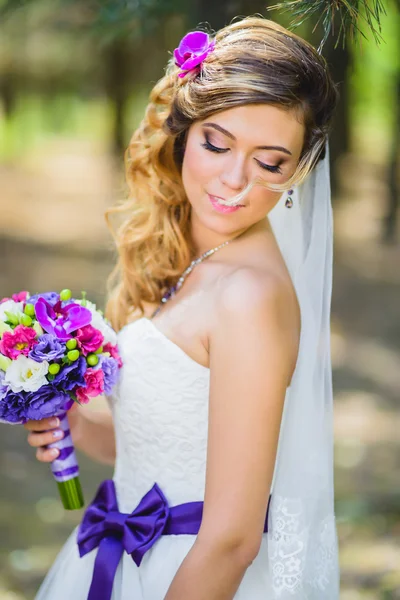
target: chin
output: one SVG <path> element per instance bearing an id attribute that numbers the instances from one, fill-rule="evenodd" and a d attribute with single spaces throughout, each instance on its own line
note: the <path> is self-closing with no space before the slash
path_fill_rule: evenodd
<path id="1" fill-rule="evenodd" d="M 197 210 L 192 206 L 192 213 L 198 224 L 210 231 L 222 236 L 228 236 L 232 235 L 237 231 L 249 226 L 243 219 L 238 218 L 238 214 L 234 213 L 229 215 L 219 214 L 211 211 L 207 212 L 203 210 Z"/>

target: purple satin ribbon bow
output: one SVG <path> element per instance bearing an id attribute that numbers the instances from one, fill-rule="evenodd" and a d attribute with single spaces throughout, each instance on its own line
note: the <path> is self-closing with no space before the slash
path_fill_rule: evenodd
<path id="1" fill-rule="evenodd" d="M 162 491 L 156 483 L 144 496 L 132 513 L 128 514 L 119 512 L 113 480 L 105 480 L 101 485 L 91 505 L 89 505 L 80 524 L 77 539 L 80 557 L 99 547 L 95 561 L 92 581 L 87 600 L 110 600 L 115 573 L 124 550 L 130 555 L 138 567 L 144 555 L 162 535 L 175 534 L 197 534 L 201 524 L 203 509 L 203 501 L 190 502 L 170 507 Z M 269 501 L 265 522 L 264 532 L 268 531 L 268 521 Z"/>

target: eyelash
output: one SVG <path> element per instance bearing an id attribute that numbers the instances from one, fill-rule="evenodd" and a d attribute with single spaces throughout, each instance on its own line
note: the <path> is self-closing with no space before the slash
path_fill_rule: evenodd
<path id="1" fill-rule="evenodd" d="M 219 153 L 225 153 L 228 149 L 219 148 L 211 144 L 206 135 L 205 140 L 206 141 L 200 145 L 207 150 L 208 150 L 212 152 Z M 282 173 L 281 169 L 277 166 L 266 165 L 262 163 L 256 159 L 256 160 L 260 167 L 273 173 Z"/>

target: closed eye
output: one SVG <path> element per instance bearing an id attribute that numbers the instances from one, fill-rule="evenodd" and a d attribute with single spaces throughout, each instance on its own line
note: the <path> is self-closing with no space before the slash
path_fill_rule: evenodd
<path id="1" fill-rule="evenodd" d="M 260 167 L 273 173 L 282 173 L 282 171 L 279 166 L 280 165 L 271 166 L 273 165 L 267 165 L 255 159 L 257 163 L 258 163 Z"/>
<path id="2" fill-rule="evenodd" d="M 228 148 L 220 148 L 215 146 L 211 144 L 206 135 L 205 140 L 205 142 L 201 144 L 203 147 L 212 152 L 221 153 L 227 152 L 230 149 Z"/>
<path id="3" fill-rule="evenodd" d="M 205 137 L 205 142 L 200 145 L 206 149 L 206 150 L 217 153 L 223 153 L 227 152 L 230 148 L 222 148 L 212 145 L 206 135 Z M 255 159 L 258 165 L 265 170 L 274 173 L 282 173 L 282 172 L 278 165 L 274 166 L 265 164 L 256 159 Z"/>

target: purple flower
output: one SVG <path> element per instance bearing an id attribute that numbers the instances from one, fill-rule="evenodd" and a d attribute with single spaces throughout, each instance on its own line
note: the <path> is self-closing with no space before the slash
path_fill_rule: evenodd
<path id="1" fill-rule="evenodd" d="M 82 356 L 77 360 L 68 365 L 63 366 L 52 382 L 52 385 L 59 389 L 72 391 L 76 387 L 82 387 L 86 386 L 84 377 L 87 367 L 86 361 Z"/>
<path id="2" fill-rule="evenodd" d="M 174 51 L 175 64 L 180 67 L 182 71 L 177 75 L 180 77 L 184 77 L 187 72 L 199 66 L 207 56 L 215 47 L 215 40 L 210 40 L 208 34 L 202 31 L 193 31 L 195 32 L 190 32 L 183 37 L 178 47 Z"/>
<path id="3" fill-rule="evenodd" d="M 42 294 L 36 294 L 28 298 L 26 301 L 27 302 L 31 304 L 35 305 L 39 298 L 42 298 L 47 301 L 50 305 L 54 306 L 59 300 L 59 295 L 58 293 L 49 291 L 51 292 L 40 293 Z"/>
<path id="4" fill-rule="evenodd" d="M 74 303 L 63 304 L 59 299 L 53 306 L 43 298 L 39 298 L 35 305 L 35 311 L 36 317 L 42 327 L 45 331 L 54 335 L 61 340 L 67 340 L 71 338 L 71 332 L 90 324 L 92 318 L 92 314 L 90 310 L 78 304 Z"/>
<path id="5" fill-rule="evenodd" d="M 0 370 L 0 403 L 2 399 L 3 399 L 7 392 L 9 388 L 8 385 L 4 384 L 4 381 L 5 375 L 4 371 Z"/>
<path id="6" fill-rule="evenodd" d="M 104 375 L 104 392 L 107 394 L 111 394 L 112 390 L 117 382 L 119 375 L 119 369 L 118 364 L 116 360 L 110 357 L 101 357 L 100 362 L 100 367 L 103 371 Z"/>
<path id="7" fill-rule="evenodd" d="M 33 347 L 28 356 L 37 362 L 43 362 L 44 360 L 53 361 L 62 358 L 66 353 L 66 345 L 56 337 L 50 334 L 43 334 L 37 339 L 38 343 Z"/>
<path id="8" fill-rule="evenodd" d="M 69 402 L 70 398 L 66 393 L 55 388 L 51 385 L 46 385 L 41 387 L 38 391 L 29 393 L 23 392 L 16 393 L 12 392 L 8 392 L 0 402 L 0 419 L 12 423 L 16 423 L 25 422 L 29 419 L 39 420 L 54 415 Z"/>
<path id="9" fill-rule="evenodd" d="M 25 411 L 26 407 L 25 402 L 25 398 L 23 393 L 16 393 L 9 391 L 0 401 L 0 420 L 5 421 L 12 423 L 18 423 L 26 421 L 26 415 Z"/>

